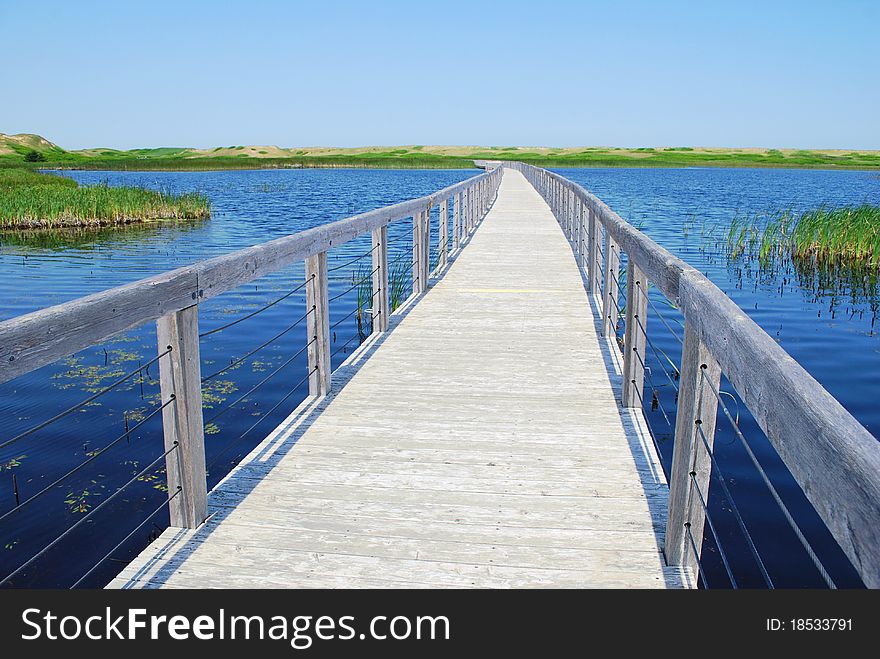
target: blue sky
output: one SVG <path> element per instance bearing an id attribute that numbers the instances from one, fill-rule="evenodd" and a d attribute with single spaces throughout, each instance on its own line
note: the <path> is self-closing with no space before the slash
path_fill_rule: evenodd
<path id="1" fill-rule="evenodd" d="M 436 2 L 238 1 L 39 2 L 0 0 L 0 132 L 37 132 L 67 148 L 258 144 L 339 146 L 413 144 L 680 146 L 880 148 L 880 1 L 603 2 L 440 1 Z"/>

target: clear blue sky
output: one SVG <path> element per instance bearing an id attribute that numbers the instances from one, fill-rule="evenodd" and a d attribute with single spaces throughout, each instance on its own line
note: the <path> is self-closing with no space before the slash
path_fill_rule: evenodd
<path id="1" fill-rule="evenodd" d="M 37 132 L 67 148 L 258 144 L 338 146 L 412 144 L 679 146 L 693 145 L 880 149 L 880 2 L 864 1 L 609 2 L 495 1 L 381 2 L 295 1 L 55 1 L 1 0 L 0 5 L 0 132 Z"/>

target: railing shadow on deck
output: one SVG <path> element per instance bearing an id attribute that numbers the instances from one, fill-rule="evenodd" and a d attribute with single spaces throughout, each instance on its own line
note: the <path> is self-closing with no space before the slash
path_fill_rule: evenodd
<path id="1" fill-rule="evenodd" d="M 593 330 L 598 343 L 609 385 L 614 393 L 619 421 L 637 469 L 647 502 L 657 544 L 658 558 L 662 567 L 675 567 L 667 562 L 665 552 L 665 528 L 668 518 L 668 482 L 646 420 L 641 410 L 623 407 L 620 403 L 623 385 L 622 376 L 623 370 L 622 357 L 614 342 L 616 338 L 603 336 L 603 313 L 599 302 L 590 290 L 588 273 L 578 267 L 584 295 L 589 306 Z M 667 587 L 680 587 L 680 582 L 671 578 L 670 571 L 663 571 Z M 681 571 L 681 577 L 688 579 L 691 574 L 687 571 Z M 695 583 L 689 580 L 688 585 L 696 588 Z M 569 240 L 569 247 L 575 248 Z"/>

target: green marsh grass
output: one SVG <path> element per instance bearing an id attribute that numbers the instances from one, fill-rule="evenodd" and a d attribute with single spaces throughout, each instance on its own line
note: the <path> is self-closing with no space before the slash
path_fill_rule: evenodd
<path id="1" fill-rule="evenodd" d="M 112 226 L 148 221 L 205 219 L 210 216 L 210 203 L 205 195 L 197 192 L 177 194 L 134 187 L 111 187 L 106 182 L 92 186 L 80 186 L 72 179 L 19 169 L 0 169 L 0 229 L 9 230 Z"/>
<path id="2" fill-rule="evenodd" d="M 728 256 L 734 259 L 744 255 L 756 257 L 764 264 L 771 264 L 779 257 L 789 257 L 797 264 L 813 263 L 829 266 L 861 267 L 876 270 L 880 267 L 880 207 L 867 204 L 834 208 L 823 207 L 798 213 L 788 210 L 734 219 L 728 229 L 725 246 Z"/>

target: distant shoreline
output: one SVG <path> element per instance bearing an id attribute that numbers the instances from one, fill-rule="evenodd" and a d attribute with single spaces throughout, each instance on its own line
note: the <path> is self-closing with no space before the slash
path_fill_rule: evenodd
<path id="1" fill-rule="evenodd" d="M 410 145 L 406 146 L 328 147 L 229 146 L 206 149 L 171 147 L 123 150 L 98 148 L 69 151 L 36 134 L 7 135 L 0 133 L 0 168 L 24 166 L 37 169 L 123 171 L 207 171 L 261 169 L 357 168 L 372 169 L 472 169 L 476 160 L 512 160 L 545 167 L 648 168 L 672 168 L 703 167 L 880 170 L 880 150 L 671 147 L 620 148 L 614 147 L 454 146 Z"/>
<path id="2" fill-rule="evenodd" d="M 379 170 L 386 169 L 413 170 L 444 169 L 448 170 L 477 169 L 473 163 L 437 163 L 423 164 L 394 162 L 365 164 L 361 162 L 307 163 L 269 163 L 259 160 L 231 163 L 203 163 L 195 160 L 170 163 L 117 162 L 95 162 L 71 164 L 40 163 L 35 169 L 47 171 L 75 171 L 192 172 L 305 169 L 368 169 Z M 597 162 L 589 160 L 579 161 L 544 161 L 522 160 L 521 162 L 545 168 L 644 169 L 736 168 L 757 169 L 809 169 L 831 171 L 880 171 L 880 163 L 872 164 L 845 165 L 836 163 L 763 163 L 732 161 L 718 162 L 668 163 L 650 163 L 633 159 L 614 163 Z"/>

